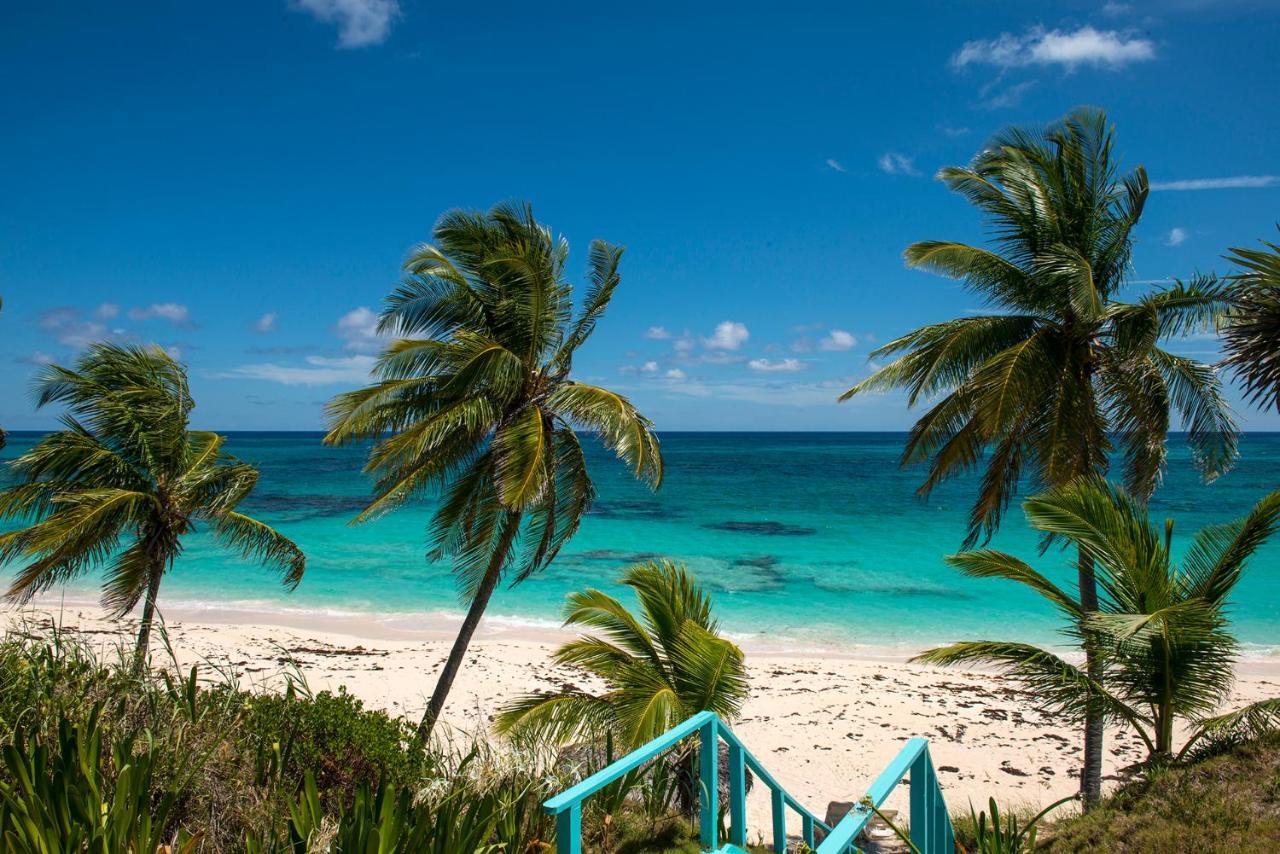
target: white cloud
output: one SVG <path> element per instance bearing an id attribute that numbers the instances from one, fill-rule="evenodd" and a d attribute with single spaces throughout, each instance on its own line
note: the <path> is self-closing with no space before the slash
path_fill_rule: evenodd
<path id="1" fill-rule="evenodd" d="M 38 323 L 40 329 L 53 336 L 61 344 L 75 350 L 83 349 L 94 343 L 118 337 L 121 331 L 117 329 L 115 334 L 100 322 L 84 320 L 79 309 L 67 306 L 51 308 L 41 314 Z"/>
<path id="2" fill-rule="evenodd" d="M 1149 187 L 1153 191 L 1183 191 L 1229 189 L 1262 188 L 1280 184 L 1280 176 L 1270 175 L 1244 175 L 1219 178 L 1195 179 L 1160 182 L 1152 182 Z"/>
<path id="3" fill-rule="evenodd" d="M 360 306 L 344 314 L 337 322 L 334 328 L 335 334 L 346 342 L 344 347 L 349 350 L 368 352 L 379 350 L 385 342 L 383 337 L 378 332 L 378 316 L 366 306 Z"/>
<path id="4" fill-rule="evenodd" d="M 851 349 L 857 345 L 857 337 L 847 331 L 835 329 L 831 331 L 828 335 L 823 338 L 820 343 L 821 349 L 827 351 L 846 351 Z"/>
<path id="5" fill-rule="evenodd" d="M 894 152 L 888 152 L 879 157 L 878 164 L 881 171 L 887 174 L 917 176 L 921 174 L 914 165 L 913 158 Z"/>
<path id="6" fill-rule="evenodd" d="M 678 355 L 687 355 L 695 346 L 695 339 L 686 331 L 682 336 L 674 341 L 672 346 Z"/>
<path id="7" fill-rule="evenodd" d="M 1119 2 L 1108 2 L 1103 5 L 1100 11 L 1103 16 L 1110 17 L 1121 17 L 1129 13 L 1132 8 L 1130 4 Z"/>
<path id="8" fill-rule="evenodd" d="M 1034 27 L 1021 36 L 1005 33 L 994 39 L 969 41 L 952 57 L 951 64 L 957 68 L 978 64 L 1007 68 L 1056 65 L 1070 69 L 1083 65 L 1116 69 L 1131 63 L 1152 60 L 1155 56 L 1154 44 L 1149 40 L 1131 36 L 1116 30 L 1099 30 L 1086 24 L 1074 31 L 1048 30 L 1042 27 Z"/>
<path id="9" fill-rule="evenodd" d="M 971 131 L 969 127 L 960 127 L 942 126 L 942 131 L 947 137 L 956 138 L 968 135 Z"/>
<path id="10" fill-rule="evenodd" d="M 1189 235 L 1186 229 L 1179 227 L 1174 227 L 1167 234 L 1165 240 L 1165 245 L 1172 247 L 1178 246 L 1185 242 Z"/>
<path id="11" fill-rule="evenodd" d="M 643 373 L 655 373 L 659 370 L 658 362 L 651 360 L 643 363 L 640 367 L 640 371 Z"/>
<path id="12" fill-rule="evenodd" d="M 652 340 L 663 340 L 671 338 L 671 333 L 663 326 L 658 325 L 649 327 L 644 334 L 644 338 Z"/>
<path id="13" fill-rule="evenodd" d="M 671 368 L 665 374 L 666 378 L 674 380 L 681 380 L 685 379 L 687 375 L 684 371 L 677 368 Z"/>
<path id="14" fill-rule="evenodd" d="M 1035 86 L 1035 81 L 1024 81 L 1006 87 L 991 94 L 992 85 L 984 86 L 981 95 L 983 99 L 981 106 L 989 110 L 993 110 L 1017 106 L 1028 91 Z"/>
<path id="15" fill-rule="evenodd" d="M 120 311 L 120 305 L 112 303 L 102 303 L 95 309 L 94 314 L 98 319 L 111 319 L 117 317 Z"/>
<path id="16" fill-rule="evenodd" d="M 804 363 L 798 359 L 786 358 L 775 361 L 761 358 L 749 361 L 748 366 L 751 370 L 761 372 L 795 372 L 804 369 Z"/>
<path id="17" fill-rule="evenodd" d="M 276 312 L 267 312 L 260 317 L 254 324 L 254 331 L 261 333 L 268 333 L 276 331 L 278 316 Z"/>
<path id="18" fill-rule="evenodd" d="M 380 44 L 388 38 L 393 22 L 402 14 L 397 0 L 292 0 L 291 7 L 308 13 L 323 22 L 336 24 L 339 30 L 339 48 L 357 48 Z"/>
<path id="19" fill-rule="evenodd" d="M 840 173 L 846 173 L 847 169 L 837 160 L 833 158 L 828 158 L 825 162 L 828 167 L 833 170 Z"/>
<path id="20" fill-rule="evenodd" d="M 357 384 L 366 382 L 376 361 L 375 357 L 367 355 L 354 355 L 345 357 L 310 356 L 305 359 L 307 366 L 290 366 L 268 363 L 245 365 L 213 376 L 222 379 L 246 379 L 267 381 L 287 385 L 313 386 L 339 384 Z"/>
<path id="21" fill-rule="evenodd" d="M 188 307 L 186 305 L 170 302 L 156 303 L 143 307 L 134 307 L 129 310 L 128 315 L 132 320 L 146 320 L 156 318 L 167 320 L 174 326 L 187 326 L 191 325 Z"/>
<path id="22" fill-rule="evenodd" d="M 703 345 L 710 349 L 729 350 L 737 350 L 749 339 L 749 331 L 744 324 L 733 321 L 725 321 L 718 324 L 712 336 L 703 340 Z"/>
<path id="23" fill-rule="evenodd" d="M 53 364 L 56 360 L 54 356 L 39 350 L 35 350 L 28 356 L 19 361 L 29 364 L 41 366 L 46 365 Z"/>

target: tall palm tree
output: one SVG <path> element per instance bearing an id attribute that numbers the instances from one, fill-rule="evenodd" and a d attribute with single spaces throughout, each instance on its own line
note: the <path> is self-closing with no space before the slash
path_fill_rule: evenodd
<path id="1" fill-rule="evenodd" d="M 445 214 L 433 230 L 436 244 L 416 247 L 405 264 L 407 279 L 387 300 L 379 330 L 398 336 L 377 361 L 373 385 L 340 396 L 330 403 L 331 427 L 325 442 L 340 444 L 363 438 L 377 438 L 365 470 L 376 475 L 375 498 L 356 520 L 369 520 L 418 495 L 442 493 L 430 524 L 430 560 L 450 559 L 468 610 L 419 727 L 419 738 L 428 739 L 478 624 L 499 581 L 508 573 L 514 585 L 547 566 L 575 531 L 596 496 L 576 429 L 594 432 L 642 480 L 657 489 L 663 476 L 662 456 L 652 424 L 623 395 L 570 378 L 574 355 L 595 329 L 619 282 L 620 248 L 595 240 L 588 252 L 589 284 L 581 311 L 573 318 L 572 288 L 562 277 L 569 246 L 536 221 L 529 205 L 508 204 L 483 213 L 456 210 Z"/>
<path id="2" fill-rule="evenodd" d="M 561 646 L 554 655 L 555 662 L 582 668 L 606 683 L 604 693 L 596 694 L 575 687 L 553 694 L 531 694 L 514 700 L 503 708 L 495 723 L 499 732 L 527 731 L 562 745 L 581 735 L 609 733 L 630 751 L 702 710 L 710 710 L 729 720 L 737 715 L 747 695 L 747 685 L 742 650 L 718 634 L 719 624 L 712 616 L 711 600 L 683 566 L 664 559 L 631 567 L 621 581 L 635 592 L 641 612 L 636 616 L 614 597 L 594 588 L 571 594 L 565 608 L 565 625 L 597 630 L 600 634 L 580 637 Z"/>
<path id="3" fill-rule="evenodd" d="M 1274 533 L 1280 521 L 1280 490 L 1265 496 L 1244 519 L 1198 531 L 1179 568 L 1173 562 L 1171 544 L 1173 521 L 1167 520 L 1162 533 L 1150 520 L 1144 506 L 1124 490 L 1092 476 L 1030 499 L 1023 504 L 1032 527 L 1069 541 L 1092 558 L 1101 592 L 1100 610 L 1084 614 L 1075 596 L 1012 555 L 984 548 L 951 556 L 947 561 L 967 575 L 980 578 L 1002 578 L 1024 584 L 1043 596 L 1067 619 L 1065 633 L 1078 639 L 1080 624 L 1088 623 L 1097 639 L 1105 679 L 1099 680 L 1050 652 L 1031 644 L 1000 641 L 968 641 L 927 651 L 915 660 L 947 666 L 975 663 L 997 666 L 1024 684 L 1048 710 L 1081 720 L 1092 706 L 1100 706 L 1109 719 L 1130 725 L 1146 745 L 1150 760 L 1174 758 L 1175 723 L 1181 720 L 1196 725 L 1178 757 L 1205 735 L 1245 725 L 1257 730 L 1280 724 L 1280 699 L 1265 700 L 1222 716 L 1208 717 L 1230 693 L 1237 647 L 1224 616 L 1229 597 L 1255 551 Z"/>
<path id="4" fill-rule="evenodd" d="M 971 514 L 965 548 L 991 536 L 1024 477 L 1038 487 L 1058 486 L 1090 473 L 1107 471 L 1113 450 L 1122 453 L 1125 480 L 1133 494 L 1145 499 L 1156 486 L 1164 469 L 1171 410 L 1179 414 L 1195 458 L 1207 478 L 1220 474 L 1234 459 L 1238 435 L 1213 368 L 1161 348 L 1161 339 L 1211 325 L 1227 306 L 1222 289 L 1206 278 L 1152 291 L 1131 303 L 1119 300 L 1129 270 L 1132 236 L 1148 196 L 1148 180 L 1142 166 L 1120 178 L 1112 155 L 1113 135 L 1102 112 L 1082 108 L 1041 133 L 1015 128 L 1000 133 L 968 166 L 943 168 L 939 178 L 983 212 L 993 239 L 990 249 L 946 241 L 917 242 L 905 250 L 907 265 L 959 279 L 993 311 L 928 325 L 892 341 L 872 354 L 873 358 L 898 357 L 841 396 L 841 401 L 872 391 L 906 389 L 911 406 L 930 398 L 930 406 L 912 428 L 902 458 L 903 465 L 928 461 L 929 472 L 918 492 L 926 496 L 944 479 L 982 465 L 985 469 Z M 1100 711 L 1087 717 L 1082 793 L 1087 805 L 1100 795 L 1103 724 Z M 1097 593 L 1090 558 L 1082 551 L 1078 558 L 1079 603 L 1084 613 L 1097 610 Z M 1087 644 L 1091 674 L 1102 678 Z"/>
<path id="5" fill-rule="evenodd" d="M 120 346 L 102 343 L 89 347 L 72 368 L 50 365 L 43 369 L 36 382 L 37 407 L 58 402 L 66 407 L 61 430 L 47 436 L 11 464 L 19 483 L 0 493 L 0 517 L 28 522 L 28 526 L 0 536 L 0 561 L 31 561 L 18 571 L 6 595 L 22 603 L 36 594 L 98 567 L 104 568 L 103 604 L 119 617 L 144 602 L 135 651 L 139 666 L 145 661 L 161 580 L 183 549 L 182 539 L 203 523 L 224 545 L 280 570 L 287 587 L 295 588 L 304 573 L 305 559 L 298 547 L 281 533 L 235 509 L 257 484 L 257 469 L 222 452 L 223 436 L 187 428 L 193 403 L 183 367 L 158 347 Z"/>
<path id="6" fill-rule="evenodd" d="M 1259 407 L 1280 409 L 1280 245 L 1262 241 L 1266 249 L 1233 248 L 1228 259 L 1242 269 L 1232 280 L 1231 293 L 1234 307 L 1222 329 L 1227 358 L 1225 362 L 1243 382 L 1247 396 Z"/>

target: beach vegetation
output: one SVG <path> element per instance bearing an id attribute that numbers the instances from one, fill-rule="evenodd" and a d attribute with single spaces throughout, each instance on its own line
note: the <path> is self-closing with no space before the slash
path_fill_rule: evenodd
<path id="1" fill-rule="evenodd" d="M 293 589 L 302 578 L 306 559 L 297 545 L 278 531 L 237 509 L 257 484 L 258 469 L 225 453 L 220 434 L 190 430 L 189 417 L 194 405 L 183 366 L 161 348 L 100 343 L 86 349 L 72 368 L 49 364 L 38 372 L 34 385 L 37 406 L 63 405 L 62 429 L 47 435 L 8 466 L 15 484 L 0 492 L 0 518 L 19 522 L 24 526 L 0 535 L 0 563 L 20 563 L 6 594 L 11 601 L 23 603 L 45 590 L 92 571 L 102 570 L 102 604 L 117 618 L 144 604 L 135 646 L 138 663 L 146 658 L 162 578 L 183 550 L 183 539 L 203 525 L 227 548 L 280 571 L 284 585 Z"/>
<path id="2" fill-rule="evenodd" d="M 537 737 L 559 745 L 585 738 L 611 738 L 626 751 L 633 750 L 701 711 L 713 711 L 728 723 L 736 718 L 747 695 L 748 684 L 742 649 L 720 634 L 711 599 L 683 565 L 667 560 L 655 560 L 630 567 L 621 581 L 634 592 L 639 608 L 635 614 L 614 596 L 593 588 L 570 594 L 564 610 L 565 626 L 591 632 L 562 645 L 553 655 L 553 662 L 581 669 L 604 686 L 599 691 L 570 685 L 560 692 L 532 694 L 511 700 L 500 712 L 494 724 L 498 732 Z"/>
<path id="3" fill-rule="evenodd" d="M 904 253 L 908 266 L 960 280 L 986 307 L 982 312 L 921 327 L 882 346 L 870 358 L 890 361 L 841 396 L 841 400 L 873 392 L 905 389 L 910 406 L 928 400 L 928 408 L 909 432 L 901 463 L 929 466 L 918 493 L 927 497 L 942 481 L 979 467 L 983 469 L 964 544 L 967 549 L 990 537 L 1022 483 L 1038 489 L 1062 486 L 1089 474 L 1107 473 L 1115 456 L 1130 493 L 1142 500 L 1150 496 L 1163 475 L 1172 414 L 1180 417 L 1193 457 L 1207 480 L 1224 472 L 1236 457 L 1237 431 L 1214 368 L 1162 347 L 1164 339 L 1212 329 L 1231 305 L 1225 287 L 1210 276 L 1150 288 L 1134 301 L 1121 300 L 1129 276 L 1134 233 L 1146 205 L 1150 183 L 1141 165 L 1122 175 L 1114 151 L 1114 132 L 1103 112 L 1082 107 L 1042 131 L 1013 127 L 995 136 L 969 165 L 942 168 L 938 178 L 981 211 L 992 239 L 988 247 L 935 239 L 911 244 Z M 1100 796 L 1104 709 L 1086 708 L 1082 793 L 1089 804 Z M 1081 615 L 1097 610 L 1098 593 L 1092 558 L 1083 549 L 1078 553 L 1076 601 Z M 1082 623 L 1087 674 L 1095 683 L 1103 680 L 1099 655 Z"/>
<path id="4" fill-rule="evenodd" d="M 1229 280 L 1232 309 L 1223 325 L 1222 338 L 1227 357 L 1224 363 L 1242 383 L 1247 397 L 1262 409 L 1280 409 L 1280 245 L 1262 240 L 1262 248 L 1232 248 L 1228 257 L 1240 270 Z"/>
<path id="5" fill-rule="evenodd" d="M 374 366 L 375 383 L 339 396 L 329 404 L 330 426 L 325 442 L 337 445 L 374 438 L 366 470 L 376 478 L 375 496 L 356 521 L 373 519 L 415 497 L 438 493 L 440 500 L 430 520 L 429 560 L 449 560 L 467 611 L 417 731 L 424 741 L 430 735 L 480 619 L 501 580 L 516 584 L 546 568 L 577 530 L 595 495 L 578 431 L 596 435 L 638 479 L 657 489 L 663 477 L 662 455 L 652 423 L 621 394 L 571 378 L 574 356 L 600 322 L 620 281 L 621 248 L 598 240 L 589 245 L 586 295 L 575 316 L 572 285 L 564 278 L 569 244 L 535 219 L 528 204 L 503 204 L 486 213 L 457 210 L 444 214 L 433 231 L 434 244 L 415 247 L 405 264 L 405 281 L 387 298 L 378 329 L 391 340 Z"/>
<path id="6" fill-rule="evenodd" d="M 1174 561 L 1172 520 L 1157 528 L 1144 505 L 1122 488 L 1094 476 L 1026 500 L 1024 507 L 1031 526 L 1080 548 L 1096 566 L 1100 597 L 1098 610 L 1083 612 L 1076 595 L 1011 554 L 985 549 L 954 554 L 947 561 L 970 577 L 1005 579 L 1025 585 L 1045 598 L 1064 619 L 1063 633 L 1080 643 L 1082 626 L 1097 641 L 1103 679 L 1096 679 L 1086 670 L 1041 647 L 1018 641 L 966 641 L 928 650 L 912 660 L 945 666 L 976 664 L 993 666 L 1027 688 L 1050 713 L 1081 721 L 1090 708 L 1103 708 L 1108 720 L 1131 728 L 1146 746 L 1148 763 L 1165 763 L 1183 758 L 1203 740 L 1252 738 L 1280 727 L 1280 698 L 1263 700 L 1224 714 L 1219 710 L 1232 688 L 1238 645 L 1225 618 L 1229 599 L 1253 555 L 1280 525 L 1280 490 L 1261 499 L 1247 516 L 1228 524 L 1207 527 L 1196 534 L 1180 563 Z M 1180 727 L 1191 729 L 1180 748 L 1174 741 Z"/>

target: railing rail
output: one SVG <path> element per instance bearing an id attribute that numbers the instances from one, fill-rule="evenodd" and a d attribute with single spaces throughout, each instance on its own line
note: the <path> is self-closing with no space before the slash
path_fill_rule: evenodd
<path id="1" fill-rule="evenodd" d="M 743 849 L 746 844 L 746 768 L 750 769 L 769 790 L 772 816 L 772 843 L 775 854 L 785 854 L 787 843 L 786 823 L 788 807 L 799 815 L 802 823 L 802 839 L 813 849 L 818 831 L 825 835 L 816 848 L 817 854 L 841 854 L 858 850 L 853 843 L 875 814 L 865 801 L 880 807 L 905 776 L 910 775 L 910 839 L 922 854 L 951 854 L 954 850 L 953 829 L 929 754 L 927 738 L 912 738 L 878 777 L 865 796 L 833 829 L 817 818 L 785 790 L 713 712 L 702 711 L 542 804 L 546 812 L 556 816 L 556 854 L 581 854 L 582 802 L 604 787 L 659 757 L 696 732 L 699 736 L 698 778 L 700 843 L 710 852 L 719 850 L 719 741 L 728 745 L 729 843 Z"/>

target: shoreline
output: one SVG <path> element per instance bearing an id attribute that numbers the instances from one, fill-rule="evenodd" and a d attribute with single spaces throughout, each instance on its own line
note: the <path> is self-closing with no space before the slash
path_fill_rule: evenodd
<path id="1" fill-rule="evenodd" d="M 974 669 L 948 670 L 906 662 L 908 651 L 761 651 L 745 647 L 751 692 L 733 730 L 789 792 L 821 816 L 828 802 L 856 800 L 909 736 L 926 736 L 953 811 L 994 796 L 1004 807 L 1047 803 L 1077 790 L 1080 734 L 1077 727 L 1035 709 L 1035 698 L 995 672 Z M 281 690 L 286 672 L 297 668 L 313 691 L 345 689 L 372 707 L 417 722 L 454 637 L 447 622 L 428 629 L 383 628 L 381 634 L 362 630 L 375 621 L 254 614 L 227 610 L 168 607 L 164 626 L 175 658 L 171 661 L 161 639 L 152 644 L 155 667 L 200 665 L 205 679 L 234 679 L 255 692 Z M 556 645 L 573 634 L 559 629 L 529 630 L 487 618 L 480 626 L 442 718 L 454 733 L 491 739 L 490 724 L 497 709 L 521 693 L 559 690 L 566 684 L 598 688 L 584 672 L 554 664 L 549 658 Z M 86 640 L 104 657 L 130 651 L 136 620 L 108 621 L 98 605 L 46 598 L 30 607 L 5 611 L 5 625 L 11 631 L 24 625 L 45 634 L 53 623 Z M 1280 662 L 1267 666 L 1243 663 L 1229 707 L 1280 694 Z M 1115 786 L 1126 767 L 1143 758 L 1139 739 L 1126 731 L 1108 732 L 1105 769 L 1107 786 Z M 770 807 L 762 790 L 748 800 L 748 818 L 753 828 L 768 828 Z"/>

